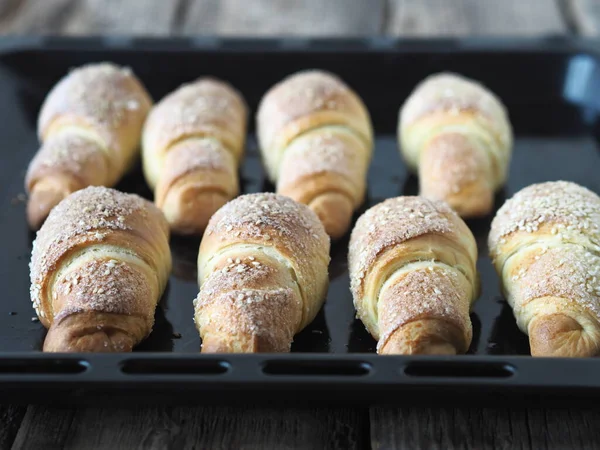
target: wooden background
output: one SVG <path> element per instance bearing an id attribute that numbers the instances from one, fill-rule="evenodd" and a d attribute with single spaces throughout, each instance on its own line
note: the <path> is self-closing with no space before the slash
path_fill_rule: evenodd
<path id="1" fill-rule="evenodd" d="M 120 409 L 94 407 L 61 409 L 38 406 L 0 406 L 0 448 L 33 449 L 67 448 L 72 449 L 99 448 L 122 449 L 289 448 L 374 448 L 378 449 L 397 448 L 484 448 L 527 449 L 562 448 L 600 448 L 600 409 L 556 408 L 377 407 L 369 408 L 286 408 L 164 407 Z M 76 35 L 97 34 L 174 35 L 205 34 L 257 36 L 276 35 L 349 36 L 381 35 L 424 37 L 488 35 L 502 36 L 576 35 L 593 36 L 600 34 L 600 0 L 207 0 L 0 0 L 0 34 L 61 34 Z"/>

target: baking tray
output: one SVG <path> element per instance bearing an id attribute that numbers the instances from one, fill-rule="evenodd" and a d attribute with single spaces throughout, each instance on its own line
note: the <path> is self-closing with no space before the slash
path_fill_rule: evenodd
<path id="1" fill-rule="evenodd" d="M 412 41 L 380 38 L 351 40 L 287 39 L 268 40 L 199 38 L 186 39 L 92 38 L 76 39 L 35 37 L 0 40 L 0 231 L 2 300 L 0 304 L 0 399 L 13 401 L 114 402 L 118 400 L 160 402 L 258 400 L 334 400 L 404 402 L 418 395 L 419 399 L 467 394 L 477 398 L 537 395 L 593 396 L 600 389 L 600 359 L 531 359 L 527 339 L 517 328 L 512 313 L 500 294 L 499 281 L 487 256 L 486 240 L 492 216 L 467 222 L 476 236 L 480 254 L 478 263 L 483 289 L 471 315 L 474 331 L 469 354 L 455 357 L 379 356 L 374 353 L 375 343 L 354 315 L 346 261 L 348 237 L 332 245 L 331 282 L 326 304 L 313 323 L 296 337 L 289 355 L 200 355 L 200 340 L 193 323 L 192 299 L 197 295 L 196 260 L 199 239 L 173 237 L 174 272 L 157 310 L 153 334 L 131 354 L 44 354 L 40 351 L 45 333 L 30 304 L 28 266 L 33 236 L 26 226 L 23 180 L 28 163 L 38 147 L 35 130 L 37 114 L 47 92 L 69 69 L 90 62 L 108 60 L 131 67 L 157 100 L 183 83 L 207 74 L 228 80 L 241 91 L 252 108 L 251 125 L 258 102 L 267 89 L 288 74 L 305 68 L 322 68 L 340 75 L 364 100 L 373 118 L 377 145 L 369 172 L 368 198 L 362 210 L 387 198 L 417 192 L 417 180 L 408 174 L 395 145 L 398 108 L 419 80 L 436 71 L 451 70 L 482 81 L 504 100 L 516 134 L 514 155 L 506 188 L 497 196 L 496 207 L 525 185 L 548 180 L 569 179 L 600 193 L 599 121 L 600 99 L 600 46 L 594 41 L 547 38 L 531 40 L 468 40 Z M 252 128 L 240 177 L 244 193 L 274 190 L 264 177 Z M 152 198 L 137 166 L 117 188 Z"/>

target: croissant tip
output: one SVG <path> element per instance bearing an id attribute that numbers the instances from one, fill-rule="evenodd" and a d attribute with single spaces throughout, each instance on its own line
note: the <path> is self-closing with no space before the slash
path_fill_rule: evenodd
<path id="1" fill-rule="evenodd" d="M 90 320 L 89 314 L 74 314 L 54 321 L 48 330 L 43 347 L 43 352 L 60 352 L 64 353 L 77 352 L 131 352 L 135 343 L 133 337 L 126 331 L 120 327 L 104 324 L 97 323 Z"/>
<path id="2" fill-rule="evenodd" d="M 163 211 L 172 231 L 177 234 L 192 235 L 198 235 L 203 232 L 213 214 L 229 200 L 227 196 L 221 192 L 205 191 L 203 187 L 187 186 L 182 189 L 171 189 L 160 206 Z"/>
<path id="3" fill-rule="evenodd" d="M 201 353 L 279 353 L 284 351 L 289 352 L 290 342 L 285 350 L 285 345 L 280 345 L 263 336 L 250 336 L 241 334 L 232 336 L 226 335 L 219 335 L 207 334 L 202 337 Z"/>
<path id="4" fill-rule="evenodd" d="M 27 219 L 31 229 L 36 230 L 40 228 L 50 213 L 51 210 L 70 194 L 69 193 L 61 190 L 49 189 L 34 189 L 30 195 L 27 207 Z"/>
<path id="5" fill-rule="evenodd" d="M 350 226 L 353 212 L 353 205 L 348 197 L 339 193 L 333 192 L 323 194 L 318 196 L 309 203 L 309 207 L 319 218 L 324 227 L 327 234 L 333 239 L 339 239 L 346 233 Z"/>
<path id="6" fill-rule="evenodd" d="M 133 342 L 130 336 L 126 332 L 109 333 L 105 331 L 95 331 L 79 336 L 50 337 L 50 332 L 44 343 L 43 352 L 59 352 L 63 353 L 78 352 L 106 353 L 107 352 L 131 352 L 133 348 Z"/>
<path id="7" fill-rule="evenodd" d="M 575 319 L 565 314 L 558 313 L 535 317 L 529 325 L 528 330 L 531 353 L 532 356 L 544 357 L 586 357 L 595 356 L 600 353 L 600 346 L 595 338 L 589 335 L 581 324 Z"/>
<path id="8" fill-rule="evenodd" d="M 460 348 L 456 344 L 462 340 L 460 330 L 454 325 L 440 320 L 432 319 L 425 319 L 408 323 L 396 330 L 381 347 L 377 353 L 390 355 L 395 354 L 414 355 L 412 354 L 431 355 L 454 355 L 465 352 L 465 348 Z"/>
<path id="9" fill-rule="evenodd" d="M 455 355 L 459 353 L 456 348 L 452 343 L 443 341 L 421 342 L 416 342 L 396 341 L 390 340 L 377 352 L 380 354 L 395 355 L 446 355 Z"/>

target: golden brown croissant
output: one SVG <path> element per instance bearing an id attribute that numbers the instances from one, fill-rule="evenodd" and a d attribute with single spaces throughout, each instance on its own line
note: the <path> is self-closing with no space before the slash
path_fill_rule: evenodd
<path id="1" fill-rule="evenodd" d="M 371 122 L 367 109 L 359 97 L 337 77 L 326 72 L 313 70 L 298 73 L 288 77 L 267 92 L 260 104 L 257 116 L 258 139 L 270 180 L 277 184 L 277 192 L 309 206 L 322 221 L 328 234 L 333 238 L 338 238 L 345 234 L 350 226 L 352 215 L 363 201 L 366 188 L 366 178 L 373 145 L 373 135 Z"/>
<path id="2" fill-rule="evenodd" d="M 536 184 L 525 188 L 516 194 L 501 207 L 493 221 L 489 239 L 490 255 L 502 282 L 507 301 L 512 306 L 519 328 L 528 335 L 532 356 L 591 356 L 600 355 L 600 197 L 585 188 L 570 182 L 559 181 Z"/>
<path id="3" fill-rule="evenodd" d="M 204 78 L 183 86 L 167 96 L 153 108 L 144 127 L 143 140 L 143 165 L 148 184 L 154 189 L 156 205 L 163 210 L 173 231 L 182 234 L 201 234 L 214 212 L 239 193 L 237 169 L 244 152 L 247 116 L 247 107 L 241 95 L 228 84 L 211 78 Z"/>
<path id="4" fill-rule="evenodd" d="M 211 219 L 201 242 L 198 260 L 198 276 L 201 289 L 195 303 L 195 321 L 202 338 L 202 353 L 254 352 L 288 352 L 294 335 L 312 321 L 323 304 L 328 287 L 329 239 L 317 217 L 311 210 L 287 197 L 275 194 L 251 194 L 239 197 L 222 207 Z"/>
<path id="5" fill-rule="evenodd" d="M 88 187 L 69 196 L 55 207 L 39 231 L 33 246 L 31 265 L 31 297 L 39 319 L 49 330 L 44 343 L 44 351 L 59 352 L 110 352 L 129 351 L 151 332 L 157 303 L 166 285 L 171 266 L 171 258 L 168 242 L 168 226 L 161 212 L 149 202 L 136 195 L 123 193 L 103 187 Z"/>
<path id="6" fill-rule="evenodd" d="M 153 102 L 143 86 L 128 68 L 122 68 L 109 63 L 87 65 L 71 72 L 57 83 L 46 98 L 39 115 L 38 132 L 42 146 L 30 164 L 26 178 L 26 188 L 30 196 L 27 209 L 29 225 L 35 229 L 39 228 L 52 208 L 72 192 L 93 185 L 114 186 L 133 163 L 138 153 L 143 123 Z"/>
<path id="7" fill-rule="evenodd" d="M 476 269 L 477 249 L 473 235 L 457 214 L 445 202 L 428 200 L 421 197 L 399 197 L 387 200 L 371 208 L 359 218 L 351 235 L 349 251 L 349 267 L 352 291 L 358 315 L 374 338 L 378 340 L 377 351 L 382 354 L 454 354 L 466 352 L 472 339 L 472 328 L 469 314 L 470 306 L 478 294 L 479 287 Z"/>
<path id="8" fill-rule="evenodd" d="M 418 85 L 402 107 L 400 112 L 398 134 L 401 151 L 411 170 L 418 172 L 420 184 L 420 195 L 437 200 L 444 200 L 463 217 L 477 217 L 490 213 L 493 207 L 494 194 L 504 184 L 512 150 L 512 131 L 505 108 L 496 96 L 479 83 L 454 74 L 444 73 L 430 76 Z"/>

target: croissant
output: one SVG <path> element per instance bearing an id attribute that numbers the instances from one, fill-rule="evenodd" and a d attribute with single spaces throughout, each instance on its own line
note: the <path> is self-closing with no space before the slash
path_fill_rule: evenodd
<path id="1" fill-rule="evenodd" d="M 126 194 L 104 187 L 89 187 L 73 193 L 53 208 L 34 241 L 31 262 L 31 298 L 39 319 L 48 330 L 43 349 L 49 352 L 128 352 L 151 332 L 157 303 L 166 285 L 171 266 L 171 257 L 168 242 L 168 226 L 161 212 L 149 202 L 133 194 Z"/>
<path id="2" fill-rule="evenodd" d="M 401 152 L 410 168 L 419 175 L 420 195 L 436 200 L 444 200 L 464 218 L 488 215 L 493 208 L 494 194 L 505 183 L 512 150 L 512 130 L 504 107 L 499 99 L 481 84 L 458 75 L 447 73 L 431 75 L 420 83 L 402 106 L 399 118 L 398 135 Z"/>
<path id="3" fill-rule="evenodd" d="M 114 186 L 131 166 L 137 156 L 143 123 L 153 101 L 141 83 L 128 68 L 124 68 L 108 63 L 86 65 L 73 71 L 59 81 L 47 96 L 41 109 L 38 122 L 38 133 L 42 146 L 29 165 L 25 182 L 29 197 L 27 208 L 28 222 L 33 229 L 39 228 L 52 208 L 71 193 L 91 185 Z"/>
<path id="4" fill-rule="evenodd" d="M 512 308 L 519 328 L 528 335 L 532 356 L 556 356 L 571 357 L 600 355 L 600 197 L 589 190 L 574 183 L 559 181 L 534 184 L 521 190 L 502 206 L 493 220 L 489 237 L 490 256 L 501 279 L 506 298 Z"/>
<path id="5" fill-rule="evenodd" d="M 145 177 L 155 194 L 155 203 L 165 214 L 172 231 L 181 234 L 201 234 L 214 212 L 239 193 L 237 170 L 244 151 L 247 115 L 247 107 L 241 95 L 226 83 L 210 78 L 204 78 L 185 85 L 168 95 L 153 108 L 144 127 L 143 138 L 143 162 Z"/>
<path id="6" fill-rule="evenodd" d="M 373 337 L 378 340 L 377 352 L 381 354 L 454 354 L 467 352 L 472 338 L 472 328 L 469 314 L 470 306 L 479 294 L 479 283 L 476 270 L 477 248 L 474 237 L 466 225 L 448 205 L 441 201 L 434 201 L 419 197 L 400 197 L 387 200 L 367 210 L 358 220 L 352 232 L 349 247 L 349 268 L 353 298 L 359 317 Z"/>
<path id="7" fill-rule="evenodd" d="M 339 78 L 327 72 L 312 70 L 297 73 L 288 77 L 269 90 L 260 103 L 257 115 L 257 128 L 259 144 L 270 180 L 275 183 L 277 192 L 309 206 L 320 218 L 328 234 L 335 239 L 345 234 L 350 226 L 353 213 L 362 203 L 365 195 L 367 170 L 371 158 L 373 143 L 373 133 L 369 113 L 360 98 Z"/>
<path id="8" fill-rule="evenodd" d="M 202 353 L 257 352 L 288 352 L 295 334 L 312 321 L 322 306 L 328 288 L 329 238 L 317 217 L 311 210 L 287 197 L 275 194 L 249 194 L 237 198 L 218 210 L 210 220 L 200 245 L 198 260 L 198 279 L 201 290 L 194 303 L 196 324 L 202 339 Z"/>

